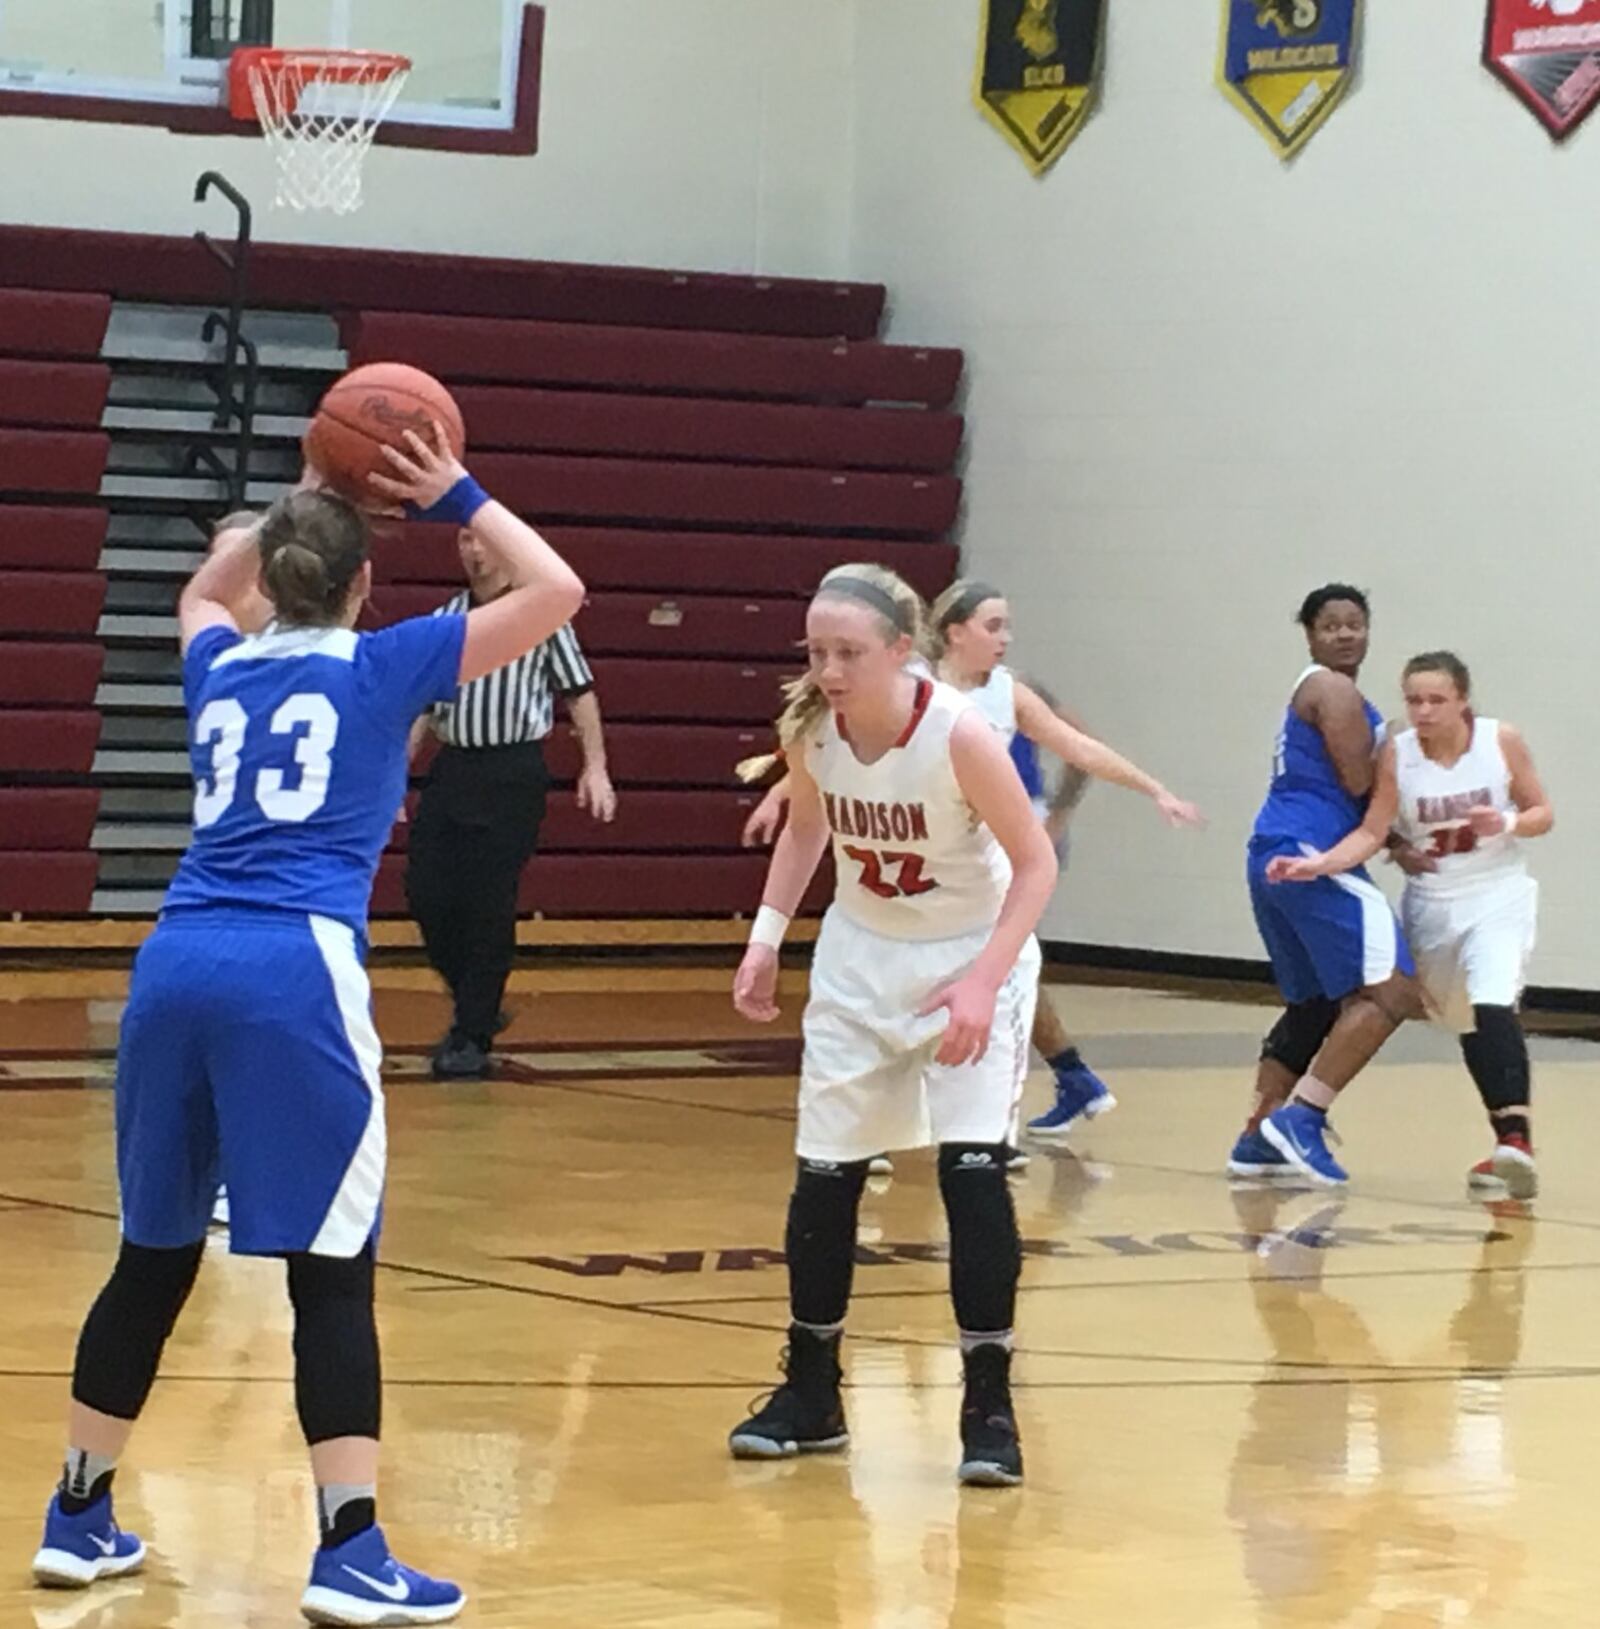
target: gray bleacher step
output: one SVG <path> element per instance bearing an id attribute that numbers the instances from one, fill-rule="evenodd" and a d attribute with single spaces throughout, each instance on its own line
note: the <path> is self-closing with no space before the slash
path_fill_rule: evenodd
<path id="1" fill-rule="evenodd" d="M 102 718 L 99 745 L 104 750 L 128 749 L 158 752 L 186 747 L 188 740 L 187 721 L 183 713 L 165 712 L 154 713 L 115 712 Z"/>
<path id="2" fill-rule="evenodd" d="M 122 852 L 102 852 L 98 872 L 98 885 L 105 889 L 164 887 L 170 882 L 179 862 L 179 855 L 174 852 Z"/>
<path id="3" fill-rule="evenodd" d="M 109 613 L 101 616 L 97 628 L 97 635 L 103 639 L 123 639 L 175 641 L 178 636 L 178 624 L 176 616 L 160 616 L 140 614 L 121 614 Z"/>
<path id="4" fill-rule="evenodd" d="M 180 373 L 169 370 L 145 371 L 131 363 L 121 363 L 111 375 L 106 404 L 112 408 L 136 408 L 203 413 L 211 419 L 217 406 L 215 370 Z M 305 417 L 312 411 L 322 381 L 305 378 L 268 376 L 257 380 L 257 416 Z"/>
<path id="5" fill-rule="evenodd" d="M 91 897 L 90 914 L 97 916 L 127 916 L 140 917 L 151 916 L 159 912 L 165 900 L 165 889 L 145 889 L 97 888 Z"/>
<path id="6" fill-rule="evenodd" d="M 209 528 L 185 514 L 142 513 L 124 511 L 112 513 L 109 518 L 106 545 L 158 549 L 177 548 L 191 551 L 204 546 L 209 537 Z"/>
<path id="7" fill-rule="evenodd" d="M 103 712 L 133 711 L 144 712 L 179 712 L 184 706 L 182 686 L 178 684 L 126 683 L 112 681 L 101 683 L 96 691 L 95 704 Z"/>
<path id="8" fill-rule="evenodd" d="M 237 425 L 231 422 L 218 428 L 212 413 L 203 409 L 111 406 L 102 413 L 101 427 L 109 431 L 137 432 L 151 436 L 229 439 L 237 435 Z M 254 420 L 254 434 L 257 442 L 291 441 L 298 443 L 308 427 L 309 418 L 258 414 Z"/>
<path id="9" fill-rule="evenodd" d="M 171 439 L 152 440 L 123 437 L 113 440 L 105 468 L 105 477 L 109 479 L 150 477 L 168 481 L 188 478 L 184 466 L 194 442 Z M 283 442 L 253 449 L 251 464 L 252 475 L 258 480 L 290 482 L 298 480 L 303 464 L 298 443 Z M 232 442 L 221 441 L 211 451 L 220 454 L 224 466 L 231 469 L 234 463 Z M 207 468 L 191 472 L 202 479 L 214 478 Z"/>
<path id="10" fill-rule="evenodd" d="M 167 306 L 118 301 L 113 307 L 100 353 L 104 360 L 199 365 L 220 363 L 224 350 L 220 331 L 209 345 L 200 338 L 211 306 Z M 340 342 L 337 322 L 318 313 L 247 311 L 242 330 L 255 344 L 262 369 L 337 375 L 345 370 L 349 357 Z"/>
<path id="11" fill-rule="evenodd" d="M 95 828 L 90 847 L 97 852 L 118 852 L 181 853 L 188 847 L 192 834 L 190 825 L 171 822 L 152 822 L 146 823 L 101 821 Z"/>
<path id="12" fill-rule="evenodd" d="M 108 648 L 102 675 L 104 682 L 132 684 L 180 684 L 181 668 L 176 644 L 161 647 L 139 646 L 113 646 Z"/>
<path id="13" fill-rule="evenodd" d="M 189 756 L 186 751 L 156 750 L 133 748 L 100 748 L 96 753 L 90 768 L 93 777 L 136 777 L 147 780 L 155 777 L 189 779 L 191 772 Z"/>
<path id="14" fill-rule="evenodd" d="M 100 483 L 99 494 L 103 499 L 150 499 L 168 502 L 215 503 L 226 501 L 226 490 L 221 482 L 210 478 L 140 475 L 105 475 Z"/>
<path id="15" fill-rule="evenodd" d="M 100 802 L 100 819 L 104 822 L 118 822 L 139 825 L 167 823 L 188 831 L 192 813 L 193 792 L 191 786 L 109 786 L 102 791 Z"/>
<path id="16" fill-rule="evenodd" d="M 204 551 L 199 549 L 143 549 L 108 547 L 100 555 L 99 570 L 106 574 L 123 573 L 186 579 L 196 571 L 205 558 Z"/>

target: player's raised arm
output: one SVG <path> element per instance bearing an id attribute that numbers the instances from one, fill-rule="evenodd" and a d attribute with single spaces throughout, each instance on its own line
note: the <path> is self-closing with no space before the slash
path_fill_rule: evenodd
<path id="1" fill-rule="evenodd" d="M 262 562 L 259 547 L 259 521 L 220 529 L 205 560 L 181 591 L 178 606 L 180 649 L 184 651 L 201 632 L 210 627 L 241 628 L 239 608 L 259 597 L 258 584 Z"/>
<path id="2" fill-rule="evenodd" d="M 503 505 L 488 496 L 450 452 L 444 430 L 436 425 L 433 447 L 414 432 L 406 432 L 407 451 L 385 445 L 383 452 L 393 474 L 371 476 L 372 485 L 387 497 L 412 506 L 429 518 L 469 528 L 504 571 L 512 586 L 506 594 L 469 612 L 459 678 L 464 685 L 519 658 L 567 624 L 582 605 L 585 591 L 581 579 L 541 535 Z"/>
<path id="3" fill-rule="evenodd" d="M 1362 824 L 1325 853 L 1299 857 L 1279 856 L 1270 861 L 1267 868 L 1268 880 L 1272 882 L 1308 882 L 1320 877 L 1339 875 L 1362 866 L 1387 845 L 1398 811 L 1398 789 L 1395 748 L 1392 741 L 1386 741 L 1379 754 L 1371 799 Z"/>

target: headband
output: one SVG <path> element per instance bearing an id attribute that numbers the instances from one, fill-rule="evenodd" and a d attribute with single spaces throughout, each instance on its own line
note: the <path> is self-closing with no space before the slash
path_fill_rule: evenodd
<path id="1" fill-rule="evenodd" d="M 875 610 L 885 617 L 900 634 L 909 634 L 913 631 L 911 619 L 906 608 L 887 591 L 875 583 L 862 578 L 847 575 L 828 578 L 819 586 L 818 594 L 826 593 L 851 598 Z"/>
<path id="2" fill-rule="evenodd" d="M 1005 597 L 997 588 L 980 581 L 975 581 L 967 586 L 956 600 L 948 607 L 939 620 L 938 629 L 941 633 L 954 624 L 967 622 L 981 604 L 991 599 L 1001 599 Z"/>

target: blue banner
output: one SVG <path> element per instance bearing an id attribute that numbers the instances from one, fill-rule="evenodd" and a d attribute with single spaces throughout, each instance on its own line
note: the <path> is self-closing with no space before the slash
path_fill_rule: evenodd
<path id="1" fill-rule="evenodd" d="M 1253 121 L 1276 151 L 1286 158 L 1295 154 L 1330 114 L 1347 87 L 1353 69 L 1360 0 L 1223 0 L 1223 30 L 1217 77 L 1223 90 Z"/>

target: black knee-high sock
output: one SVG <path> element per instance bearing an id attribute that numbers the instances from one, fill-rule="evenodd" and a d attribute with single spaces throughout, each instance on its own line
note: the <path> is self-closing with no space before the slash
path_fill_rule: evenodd
<path id="1" fill-rule="evenodd" d="M 950 1234 L 950 1289 L 958 1326 L 965 1346 L 970 1336 L 1009 1337 L 1014 1322 L 1016 1293 L 1021 1263 L 1020 1238 L 1006 1172 L 1006 1151 L 1003 1145 L 943 1144 L 939 1152 L 939 1178 Z"/>
<path id="2" fill-rule="evenodd" d="M 801 1158 L 790 1203 L 785 1243 L 790 1283 L 791 1313 L 795 1323 L 828 1330 L 842 1324 L 847 1310 L 853 1276 L 858 1208 L 868 1169 L 868 1161 L 839 1163 Z"/>
<path id="3" fill-rule="evenodd" d="M 1531 1099 L 1531 1070 L 1524 1033 L 1515 1010 L 1509 1007 L 1480 1005 L 1474 1007 L 1476 1029 L 1460 1040 L 1463 1056 L 1498 1138 L 1515 1135 L 1530 1140 L 1528 1109 Z"/>

